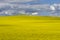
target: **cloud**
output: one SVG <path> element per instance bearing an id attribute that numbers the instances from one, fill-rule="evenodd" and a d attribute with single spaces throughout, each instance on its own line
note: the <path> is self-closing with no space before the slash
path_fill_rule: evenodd
<path id="1" fill-rule="evenodd" d="M 50 4 L 34 4 L 34 5 L 30 5 L 30 4 L 8 4 L 8 3 L 0 3 L 0 7 L 1 9 L 0 10 L 2 10 L 2 14 L 7 11 L 9 13 L 12 14 L 12 13 L 18 13 L 19 12 L 19 13 L 23 13 L 24 12 L 25 13 L 26 10 L 29 13 L 29 12 L 32 13 L 32 15 L 37 15 L 37 13 L 42 15 L 48 15 L 49 14 L 49 15 L 51 14 L 54 13 L 54 14 L 58 12 L 56 10 L 58 10 L 60 8 L 60 4 L 52 4 L 51 6 Z M 59 7 L 57 7 L 58 5 Z M 3 8 L 4 10 L 2 10 Z M 10 11 L 11 9 L 12 11 Z M 11 8 L 10 7 L 11 7 Z M 57 7 L 57 8 L 56 7 Z M 56 8 L 56 9 L 55 8 Z M 9 10 L 9 11 L 8 10 Z M 10 12 L 11 12 L 11 13 Z"/>
<path id="2" fill-rule="evenodd" d="M 49 10 L 50 9 L 50 5 L 49 4 L 45 4 L 41 5 L 43 4 L 33 5 L 29 5 L 25 4 L 21 4 L 19 5 L 15 5 L 20 8 L 25 8 L 37 10 Z"/>
<path id="3" fill-rule="evenodd" d="M 32 1 L 34 0 L 0 0 L 0 2 L 27 2 Z"/>
<path id="4" fill-rule="evenodd" d="M 54 6 L 50 6 L 51 10 L 53 10 L 54 12 L 55 8 Z"/>

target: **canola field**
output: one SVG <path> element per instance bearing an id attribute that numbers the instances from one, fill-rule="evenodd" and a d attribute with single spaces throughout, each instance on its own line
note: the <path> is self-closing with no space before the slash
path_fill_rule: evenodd
<path id="1" fill-rule="evenodd" d="M 0 16 L 0 40 L 60 40 L 60 17 L 56 17 L 44 16 Z"/>

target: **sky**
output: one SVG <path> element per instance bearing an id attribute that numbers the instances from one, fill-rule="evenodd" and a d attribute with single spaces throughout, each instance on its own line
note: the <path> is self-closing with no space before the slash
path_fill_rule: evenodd
<path id="1" fill-rule="evenodd" d="M 39 3 L 46 4 L 51 4 L 56 3 L 60 3 L 60 0 L 37 0 L 37 4 L 39 1 Z"/>
<path id="2" fill-rule="evenodd" d="M 11 9 L 5 10 L 5 9 L 7 9 L 7 6 L 8 6 L 9 9 L 9 6 L 11 6 L 12 4 L 9 3 L 14 3 L 15 5 L 16 3 L 19 4 L 19 5 L 17 5 L 17 9 L 14 10 L 18 10 L 19 9 L 18 6 L 21 8 L 27 9 L 26 8 L 29 8 L 34 10 L 34 9 L 39 11 L 40 9 L 48 10 L 50 5 L 52 10 L 55 10 L 55 7 L 56 5 L 55 6 L 51 6 L 51 5 L 53 5 L 53 4 L 59 4 L 58 6 L 60 7 L 60 0 L 0 0 L 0 9 L 3 7 L 3 8 L 5 8 L 2 12 L 7 11 Z M 46 15 L 46 13 L 41 15 Z M 8 5 L 6 6 L 6 5 Z M 39 8 L 41 8 L 39 9 Z M 60 10 L 60 9 L 58 8 Z M 28 4 L 28 5 L 27 5 Z M 14 6 L 14 5 L 13 5 Z M 20 6 L 19 5 L 20 5 Z M 5 8 L 6 7 L 6 8 Z M 58 12 L 58 11 L 57 11 Z M 48 12 L 49 13 L 49 12 Z"/>
<path id="3" fill-rule="evenodd" d="M 25 3 L 26 2 L 30 3 L 34 3 L 37 4 L 35 3 L 40 4 L 51 4 L 56 3 L 60 3 L 60 0 L 0 0 L 0 2 L 18 2 Z"/>

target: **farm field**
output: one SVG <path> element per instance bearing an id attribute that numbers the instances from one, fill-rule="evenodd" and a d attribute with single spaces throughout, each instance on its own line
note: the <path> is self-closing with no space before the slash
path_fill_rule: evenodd
<path id="1" fill-rule="evenodd" d="M 0 16 L 0 40 L 60 40 L 60 17 L 56 17 L 44 16 Z"/>

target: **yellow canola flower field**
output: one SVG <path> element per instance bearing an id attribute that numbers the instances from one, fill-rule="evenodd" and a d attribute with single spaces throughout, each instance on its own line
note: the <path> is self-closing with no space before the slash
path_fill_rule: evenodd
<path id="1" fill-rule="evenodd" d="M 46 16 L 0 16 L 0 40 L 60 40 L 60 17 L 56 17 Z"/>

